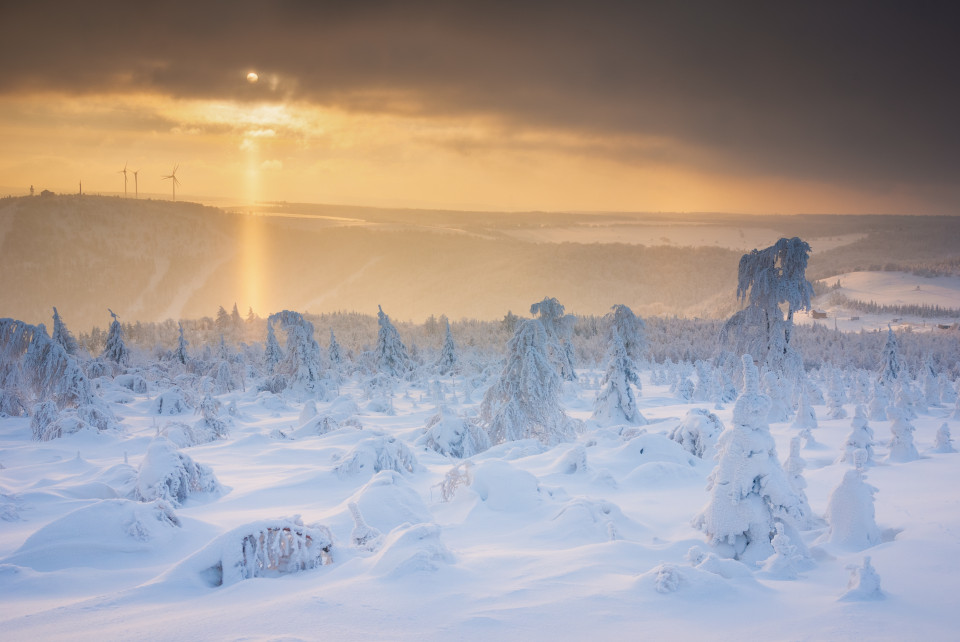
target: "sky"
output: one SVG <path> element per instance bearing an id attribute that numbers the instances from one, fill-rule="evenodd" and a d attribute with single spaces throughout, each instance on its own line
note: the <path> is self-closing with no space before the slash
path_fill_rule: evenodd
<path id="1" fill-rule="evenodd" d="M 588 211 L 705 211 L 755 213 L 960 213 L 960 21 L 955 2 L 863 2 L 358 2 L 0 2 L 0 193 L 45 189 L 123 194 L 125 166 L 139 175 L 127 174 L 127 194 L 171 198 L 171 181 L 162 179 L 178 166 L 178 198 L 305 202 L 461 209 Z"/>

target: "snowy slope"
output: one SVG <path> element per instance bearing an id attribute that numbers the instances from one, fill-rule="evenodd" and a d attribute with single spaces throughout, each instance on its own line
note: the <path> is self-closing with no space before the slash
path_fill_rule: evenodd
<path id="1" fill-rule="evenodd" d="M 883 329 L 890 323 L 895 327 L 910 327 L 915 330 L 934 330 L 937 324 L 957 324 L 958 318 L 948 316 L 927 318 L 906 314 L 875 314 L 865 313 L 845 305 L 832 303 L 831 296 L 838 294 L 852 300 L 888 306 L 935 306 L 955 310 L 960 309 L 960 276 L 948 276 L 926 277 L 905 272 L 889 271 L 861 271 L 842 274 L 823 279 L 824 284 L 833 286 L 839 281 L 840 287 L 816 298 L 813 303 L 814 309 L 828 313 L 828 319 L 814 320 L 811 314 L 802 313 L 797 318 L 798 323 L 820 322 L 833 328 L 835 320 L 838 328 L 844 331 L 853 331 Z"/>
<path id="2" fill-rule="evenodd" d="M 709 548 L 689 522 L 707 500 L 705 484 L 714 462 L 699 460 L 663 436 L 692 407 L 712 408 L 712 404 L 686 404 L 645 376 L 640 408 L 651 424 L 637 431 L 591 424 L 576 441 L 547 449 L 534 440 L 503 444 L 472 458 L 472 483 L 457 488 L 451 502 L 441 502 L 441 481 L 457 462 L 414 445 L 437 406 L 426 388 L 403 383 L 393 396 L 394 415 L 376 412 L 355 380 L 343 385 L 338 401 L 316 403 L 318 414 L 340 418 L 341 428 L 319 435 L 314 424 L 301 425 L 302 403 L 291 397 L 237 391 L 218 398 L 237 407 L 227 439 L 181 449 L 194 461 L 212 469 L 224 493 L 195 495 L 170 515 L 157 505 L 125 499 L 154 434 L 176 421 L 192 425 L 197 415 L 158 416 L 151 413 L 152 401 L 165 387 L 153 381 L 144 395 L 101 381 L 123 423 L 116 433 L 71 435 L 51 442 L 32 442 L 27 419 L 0 419 L 0 511 L 9 521 L 0 521 L 0 628 L 4 640 L 225 639 L 545 640 L 550 639 L 943 639 L 955 637 L 955 604 L 960 585 L 960 454 L 930 453 L 934 433 L 953 408 L 933 408 L 914 422 L 922 460 L 868 468 L 883 542 L 859 553 L 815 543 L 823 528 L 804 534 L 817 564 L 793 581 L 764 579 L 736 561 L 695 568 L 687 555 L 692 547 Z M 331 564 L 289 575 L 253 578 L 214 588 L 204 578 L 212 560 L 230 557 L 233 529 L 291 515 L 329 527 L 334 543 Z M 814 407 L 820 418 L 815 444 L 803 451 L 810 504 L 819 515 L 849 465 L 835 463 L 851 420 L 827 420 L 825 406 Z M 341 466 L 380 433 L 411 448 L 417 465 L 399 472 Z M 860 602 L 837 601 L 847 588 L 848 564 L 859 564 L 868 554 L 881 577 L 885 600 Z M 589 418 L 598 373 L 592 372 L 580 387 L 568 389 L 563 405 L 572 416 Z M 464 379 L 445 379 L 448 406 L 464 416 L 477 411 L 477 402 L 463 402 Z M 353 545 L 352 502 L 379 536 L 368 548 Z M 770 426 L 782 460 L 795 429 L 784 423 Z M 885 456 L 888 422 L 875 422 L 878 461 Z M 714 411 L 729 426 L 733 407 Z"/>

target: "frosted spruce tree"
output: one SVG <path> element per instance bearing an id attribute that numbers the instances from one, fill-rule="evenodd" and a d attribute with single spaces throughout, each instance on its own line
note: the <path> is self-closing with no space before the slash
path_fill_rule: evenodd
<path id="1" fill-rule="evenodd" d="M 276 337 L 272 322 L 268 317 L 267 326 L 267 331 L 264 356 L 265 362 L 268 372 L 273 373 L 278 365 L 283 359 L 283 352 Z"/>
<path id="2" fill-rule="evenodd" d="M 887 461 L 894 462 L 907 462 L 919 459 L 919 454 L 914 444 L 912 433 L 916 430 L 904 416 L 900 408 L 889 408 L 888 415 L 893 419 L 890 428 L 892 437 L 889 443 L 889 452 Z"/>
<path id="3" fill-rule="evenodd" d="M 825 540 L 846 550 L 859 551 L 881 543 L 880 531 L 875 521 L 874 498 L 877 489 L 865 482 L 862 468 L 847 470 L 840 485 L 833 491 L 829 499 L 826 515 L 830 530 L 825 536 Z"/>
<path id="4" fill-rule="evenodd" d="M 628 356 L 635 364 L 641 361 L 647 348 L 645 324 L 643 320 L 635 315 L 628 306 L 621 304 L 615 304 L 607 316 L 611 325 L 611 331 L 616 332 L 619 336 L 626 350 Z"/>
<path id="5" fill-rule="evenodd" d="M 810 402 L 808 390 L 806 383 L 801 386 L 799 393 L 799 403 L 797 413 L 791 425 L 798 430 L 811 430 L 818 427 L 817 417 L 814 408 Z"/>
<path id="6" fill-rule="evenodd" d="M 789 539 L 799 546 L 801 541 L 795 529 L 808 518 L 803 513 L 803 502 L 791 485 L 777 457 L 774 441 L 767 424 L 769 401 L 760 391 L 758 372 L 749 354 L 742 357 L 744 369 L 744 390 L 735 403 L 732 425 L 717 439 L 717 465 L 708 479 L 709 502 L 693 521 L 693 526 L 703 531 L 711 544 L 721 555 L 740 560 L 751 566 L 770 557 L 774 552 L 771 541 L 776 532 L 776 523 L 782 523 Z"/>
<path id="7" fill-rule="evenodd" d="M 314 338 L 314 327 L 300 313 L 285 310 L 271 315 L 268 319 L 268 326 L 277 323 L 286 334 L 286 348 L 283 360 L 276 364 L 274 371 L 285 376 L 290 385 L 309 393 L 325 393 L 321 373 L 321 355 L 319 346 Z"/>
<path id="8" fill-rule="evenodd" d="M 806 462 L 800 454 L 802 437 L 794 436 L 790 442 L 790 452 L 783 465 L 784 471 L 793 490 L 796 494 L 800 502 L 800 512 L 803 521 L 798 520 L 797 526 L 805 530 L 815 527 L 816 520 L 809 506 L 805 490 L 807 486 L 803 473 L 806 467 Z"/>
<path id="9" fill-rule="evenodd" d="M 400 338 L 399 334 L 387 315 L 382 311 L 382 307 L 378 306 L 378 321 L 379 329 L 375 357 L 378 370 L 383 373 L 398 378 L 404 377 L 410 370 L 410 361 L 406 347 Z"/>
<path id="10" fill-rule="evenodd" d="M 764 391 L 770 400 L 770 408 L 768 417 L 768 421 L 773 423 L 789 421 L 792 411 L 791 406 L 788 398 L 783 389 L 783 381 L 775 372 L 767 371 L 763 376 Z"/>
<path id="11" fill-rule="evenodd" d="M 506 362 L 502 372 L 484 396 L 480 411 L 480 419 L 493 445 L 521 439 L 534 438 L 549 446 L 573 439 L 579 430 L 579 422 L 566 416 L 560 405 L 561 378 L 548 356 L 546 332 L 539 320 L 521 321 L 508 344 Z"/>
<path id="12" fill-rule="evenodd" d="M 178 344 L 173 357 L 180 363 L 184 365 L 187 363 L 188 358 L 187 347 L 189 344 L 185 338 L 182 323 L 178 323 Z"/>
<path id="13" fill-rule="evenodd" d="M 341 348 L 336 338 L 333 330 L 331 328 L 330 333 L 330 337 L 328 349 L 328 359 L 331 365 L 335 370 L 339 371 L 343 363 L 343 357 Z"/>
<path id="14" fill-rule="evenodd" d="M 841 462 L 854 463 L 854 456 L 856 452 L 862 450 L 865 458 L 864 465 L 873 463 L 874 447 L 873 449 L 874 434 L 868 423 L 865 408 L 861 405 L 857 405 L 854 416 L 851 422 L 851 431 L 848 435 L 844 444 L 844 449 L 837 461 Z"/>
<path id="15" fill-rule="evenodd" d="M 810 309 L 813 290 L 805 275 L 810 247 L 805 241 L 795 237 L 790 239 L 782 238 L 769 248 L 753 251 L 742 256 L 738 270 L 737 299 L 746 302 L 746 306 L 730 318 L 724 326 L 721 335 L 724 340 L 732 339 L 735 345 L 734 352 L 738 354 L 750 353 L 754 355 L 772 371 L 791 380 L 797 378 L 802 370 L 802 360 L 790 344 L 795 311 Z M 786 317 L 780 306 L 786 305 Z"/>
<path id="16" fill-rule="evenodd" d="M 925 402 L 928 407 L 939 407 L 941 403 L 940 388 L 938 377 L 933 361 L 928 357 L 925 361 L 923 369 L 923 393 Z"/>
<path id="17" fill-rule="evenodd" d="M 531 305 L 530 312 L 538 318 L 545 332 L 548 357 L 564 380 L 571 381 L 576 381 L 573 349 L 570 337 L 575 319 L 574 315 L 564 315 L 565 308 L 557 299 L 548 297 Z"/>
<path id="18" fill-rule="evenodd" d="M 605 424 L 623 424 L 642 425 L 647 423 L 637 408 L 631 385 L 631 383 L 640 384 L 636 369 L 618 332 L 610 331 L 611 343 L 608 354 L 608 365 L 602 383 L 602 387 L 595 401 L 593 418 Z"/>
<path id="19" fill-rule="evenodd" d="M 79 347 L 76 340 L 63 322 L 55 306 L 53 309 L 53 323 L 52 340 L 59 345 L 66 351 L 68 355 L 75 356 L 79 350 Z"/>
<path id="20" fill-rule="evenodd" d="M 882 385 L 879 381 L 875 381 L 873 388 L 873 392 L 868 405 L 868 416 L 871 421 L 883 421 L 887 420 L 887 409 L 890 405 L 890 395 L 888 389 Z"/>
<path id="21" fill-rule="evenodd" d="M 123 367 L 129 363 L 130 353 L 124 341 L 124 332 L 117 316 L 113 311 L 108 309 L 113 320 L 109 329 L 105 347 L 101 355 L 102 357 Z"/>
<path id="22" fill-rule="evenodd" d="M 445 337 L 440 356 L 437 365 L 440 374 L 445 376 L 454 373 L 457 367 L 458 359 L 455 345 L 450 328 L 449 320 L 447 319 Z"/>
<path id="23" fill-rule="evenodd" d="M 845 392 L 843 380 L 839 370 L 834 369 L 832 374 L 831 383 L 827 395 L 828 417 L 831 419 L 844 419 L 847 415 L 844 405 L 847 399 Z"/>
<path id="24" fill-rule="evenodd" d="M 949 426 L 947 422 L 943 422 L 939 428 L 935 436 L 934 451 L 938 453 L 953 453 L 957 452 L 953 445 Z"/>
<path id="25" fill-rule="evenodd" d="M 880 384 L 888 389 L 892 389 L 894 384 L 898 382 L 902 374 L 906 372 L 906 367 L 900 355 L 899 343 L 893 331 L 891 326 L 888 326 L 888 332 L 886 341 L 881 354 L 877 379 Z"/>

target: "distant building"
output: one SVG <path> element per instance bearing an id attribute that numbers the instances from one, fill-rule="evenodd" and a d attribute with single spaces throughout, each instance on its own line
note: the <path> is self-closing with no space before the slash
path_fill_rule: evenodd
<path id="1" fill-rule="evenodd" d="M 815 319 L 826 319 L 828 316 L 826 312 L 818 310 L 812 310 L 812 318 Z"/>

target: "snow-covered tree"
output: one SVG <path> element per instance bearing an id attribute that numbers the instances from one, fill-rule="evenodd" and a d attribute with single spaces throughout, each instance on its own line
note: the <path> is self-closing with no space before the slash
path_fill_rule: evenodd
<path id="1" fill-rule="evenodd" d="M 873 463 L 873 447 L 874 433 L 868 423 L 866 412 L 862 405 L 857 404 L 854 416 L 851 421 L 851 431 L 848 435 L 844 444 L 844 450 L 838 458 L 838 462 L 854 463 L 854 454 L 861 449 L 865 454 L 866 459 L 864 463 Z"/>
<path id="2" fill-rule="evenodd" d="M 768 427 L 769 399 L 760 392 L 759 375 L 750 355 L 743 355 L 744 390 L 735 403 L 732 425 L 717 439 L 717 465 L 710 475 L 707 488 L 710 493 L 708 504 L 693 520 L 693 526 L 703 531 L 711 544 L 720 554 L 740 560 L 750 565 L 768 558 L 774 553 L 771 541 L 776 532 L 775 523 L 781 522 L 791 540 L 799 545 L 801 541 L 795 529 L 808 518 L 803 513 L 803 501 L 794 490 L 776 455 L 776 448 Z"/>
<path id="3" fill-rule="evenodd" d="M 770 407 L 768 419 L 769 422 L 784 422 L 790 419 L 792 412 L 790 405 L 789 398 L 785 393 L 783 388 L 785 382 L 774 372 L 768 371 L 762 376 L 764 391 L 770 400 Z"/>
<path id="4" fill-rule="evenodd" d="M 831 419 L 840 419 L 845 418 L 847 414 L 843 404 L 846 402 L 846 395 L 844 389 L 844 385 L 840 371 L 835 369 L 832 374 L 831 383 L 827 394 L 828 416 Z"/>
<path id="5" fill-rule="evenodd" d="M 635 315 L 628 306 L 621 304 L 615 304 L 607 316 L 611 325 L 611 331 L 617 333 L 624 345 L 628 356 L 636 363 L 643 359 L 646 348 L 645 324 L 643 320 Z"/>
<path id="6" fill-rule="evenodd" d="M 176 360 L 185 365 L 188 359 L 187 346 L 189 345 L 184 335 L 184 331 L 182 323 L 178 322 L 178 345 L 174 354 Z"/>
<path id="7" fill-rule="evenodd" d="M 851 469 L 846 471 L 841 483 L 832 493 L 829 499 L 826 515 L 830 530 L 825 536 L 825 540 L 846 550 L 857 551 L 879 544 L 881 540 L 880 531 L 875 521 L 874 498 L 877 489 L 864 481 L 862 471 L 858 469 Z"/>
<path id="8" fill-rule="evenodd" d="M 940 453 L 953 453 L 957 452 L 953 445 L 949 426 L 947 422 L 943 422 L 939 428 L 935 436 L 934 451 Z"/>
<path id="9" fill-rule="evenodd" d="M 774 372 L 787 374 L 791 378 L 797 376 L 802 366 L 800 357 L 790 345 L 795 311 L 810 309 L 813 290 L 805 275 L 810 247 L 805 241 L 795 237 L 790 239 L 782 238 L 770 247 L 743 255 L 739 263 L 737 295 L 738 300 L 746 301 L 746 306 L 727 321 L 722 332 L 722 338 L 732 338 L 736 344 L 736 352 L 754 354 Z M 786 304 L 786 318 L 781 309 L 781 304 Z"/>
<path id="10" fill-rule="evenodd" d="M 441 375 L 447 375 L 452 373 L 456 370 L 458 359 L 455 345 L 448 320 L 446 323 L 446 328 L 445 337 L 440 357 L 437 363 L 437 366 Z"/>
<path id="11" fill-rule="evenodd" d="M 546 297 L 542 301 L 532 304 L 530 310 L 531 314 L 536 316 L 542 325 L 545 332 L 548 357 L 564 380 L 571 381 L 576 381 L 574 358 L 574 353 L 570 337 L 575 319 L 574 315 L 564 315 L 565 307 L 555 298 Z"/>
<path id="12" fill-rule="evenodd" d="M 775 552 L 762 563 L 760 576 L 767 578 L 782 580 L 792 580 L 799 577 L 799 571 L 807 562 L 806 557 L 802 554 L 797 546 L 793 545 L 789 537 L 786 533 L 782 523 L 775 523 L 776 532 L 771 540 L 771 546 Z"/>
<path id="13" fill-rule="evenodd" d="M 330 329 L 330 339 L 328 349 L 328 359 L 333 369 L 339 370 L 343 362 L 343 357 L 341 348 L 335 336 L 333 329 Z"/>
<path id="14" fill-rule="evenodd" d="M 810 402 L 808 390 L 806 383 L 801 386 L 799 393 L 799 403 L 796 415 L 791 425 L 798 430 L 810 430 L 818 427 L 817 417 L 814 408 Z"/>
<path id="15" fill-rule="evenodd" d="M 887 409 L 890 405 L 890 397 L 887 388 L 878 381 L 874 384 L 872 395 L 868 407 L 868 415 L 870 420 L 875 421 L 883 421 L 887 420 Z"/>
<path id="16" fill-rule="evenodd" d="M 152 441 L 138 470 L 135 494 L 139 501 L 148 502 L 160 499 L 169 502 L 175 506 L 179 506 L 191 496 L 198 493 L 219 493 L 222 489 L 213 473 L 208 467 L 198 464 L 185 454 L 180 452 L 172 442 L 164 438 L 159 438 Z"/>
<path id="17" fill-rule="evenodd" d="M 877 379 L 880 384 L 889 389 L 900 379 L 902 374 L 906 371 L 906 367 L 900 355 L 899 343 L 896 336 L 893 331 L 891 326 L 888 326 L 888 332 L 886 341 L 881 354 Z"/>
<path id="18" fill-rule="evenodd" d="M 611 330 L 610 337 L 611 344 L 608 355 L 608 364 L 599 394 L 595 400 L 593 418 L 604 423 L 642 425 L 647 423 L 637 408 L 630 383 L 639 384 L 639 378 L 634 365 L 618 332 Z"/>
<path id="19" fill-rule="evenodd" d="M 919 459 L 919 454 L 914 444 L 912 433 L 915 429 L 906 418 L 900 408 L 890 408 L 887 415 L 892 417 L 892 422 L 890 428 L 892 435 L 889 445 L 888 461 L 895 462 L 907 462 Z"/>
<path id="20" fill-rule="evenodd" d="M 498 378 L 486 393 L 480 409 L 481 420 L 493 444 L 533 437 L 548 445 L 571 440 L 578 433 L 579 423 L 566 415 L 560 405 L 561 377 L 547 355 L 547 338 L 543 325 L 537 320 L 527 320 L 520 323 L 508 344 L 506 363 Z"/>
<path id="21" fill-rule="evenodd" d="M 884 595 L 880 586 L 880 578 L 876 571 L 871 564 L 871 557 L 865 555 L 862 566 L 850 565 L 846 567 L 851 573 L 847 591 L 840 597 L 840 601 L 855 601 L 883 599 Z"/>
<path id="22" fill-rule="evenodd" d="M 283 352 L 276 337 L 272 322 L 268 318 L 267 325 L 267 331 L 264 356 L 265 361 L 268 371 L 272 373 L 275 371 L 276 367 L 283 359 Z"/>
<path id="23" fill-rule="evenodd" d="M 936 370 L 932 361 L 929 357 L 924 361 L 923 374 L 923 392 L 926 405 L 930 407 L 939 407 L 941 402 L 940 387 Z"/>
<path id="24" fill-rule="evenodd" d="M 284 359 L 274 367 L 274 372 L 285 375 L 290 385 L 300 388 L 312 393 L 322 392 L 321 371 L 321 355 L 319 346 L 314 338 L 314 327 L 300 313 L 286 310 L 269 316 L 268 325 L 278 323 L 281 329 L 285 331 L 287 339 Z"/>
<path id="25" fill-rule="evenodd" d="M 102 357 L 124 367 L 129 363 L 130 353 L 124 341 L 124 332 L 117 315 L 113 311 L 108 309 L 113 320 L 109 329 L 105 347 L 101 355 Z"/>
<path id="26" fill-rule="evenodd" d="M 668 438 L 680 444 L 686 451 L 702 459 L 713 455 L 717 439 L 724 429 L 722 422 L 715 414 L 701 408 L 690 409 L 679 424 L 668 433 Z"/>
<path id="27" fill-rule="evenodd" d="M 471 457 L 488 449 L 491 445 L 487 433 L 472 420 L 462 417 L 446 406 L 442 406 L 436 414 L 427 420 L 423 436 L 416 442 L 416 446 L 424 446 L 441 454 L 459 459 Z"/>
<path id="28" fill-rule="evenodd" d="M 74 356 L 80 350 L 76 340 L 63 322 L 55 306 L 53 309 L 53 323 L 52 340 L 59 345 L 66 351 L 68 355 Z"/>
<path id="29" fill-rule="evenodd" d="M 400 337 L 398 332 L 380 306 L 378 306 L 378 336 L 375 354 L 376 364 L 379 371 L 391 376 L 401 378 L 405 376 L 410 370 L 410 360 L 406 347 Z"/>

